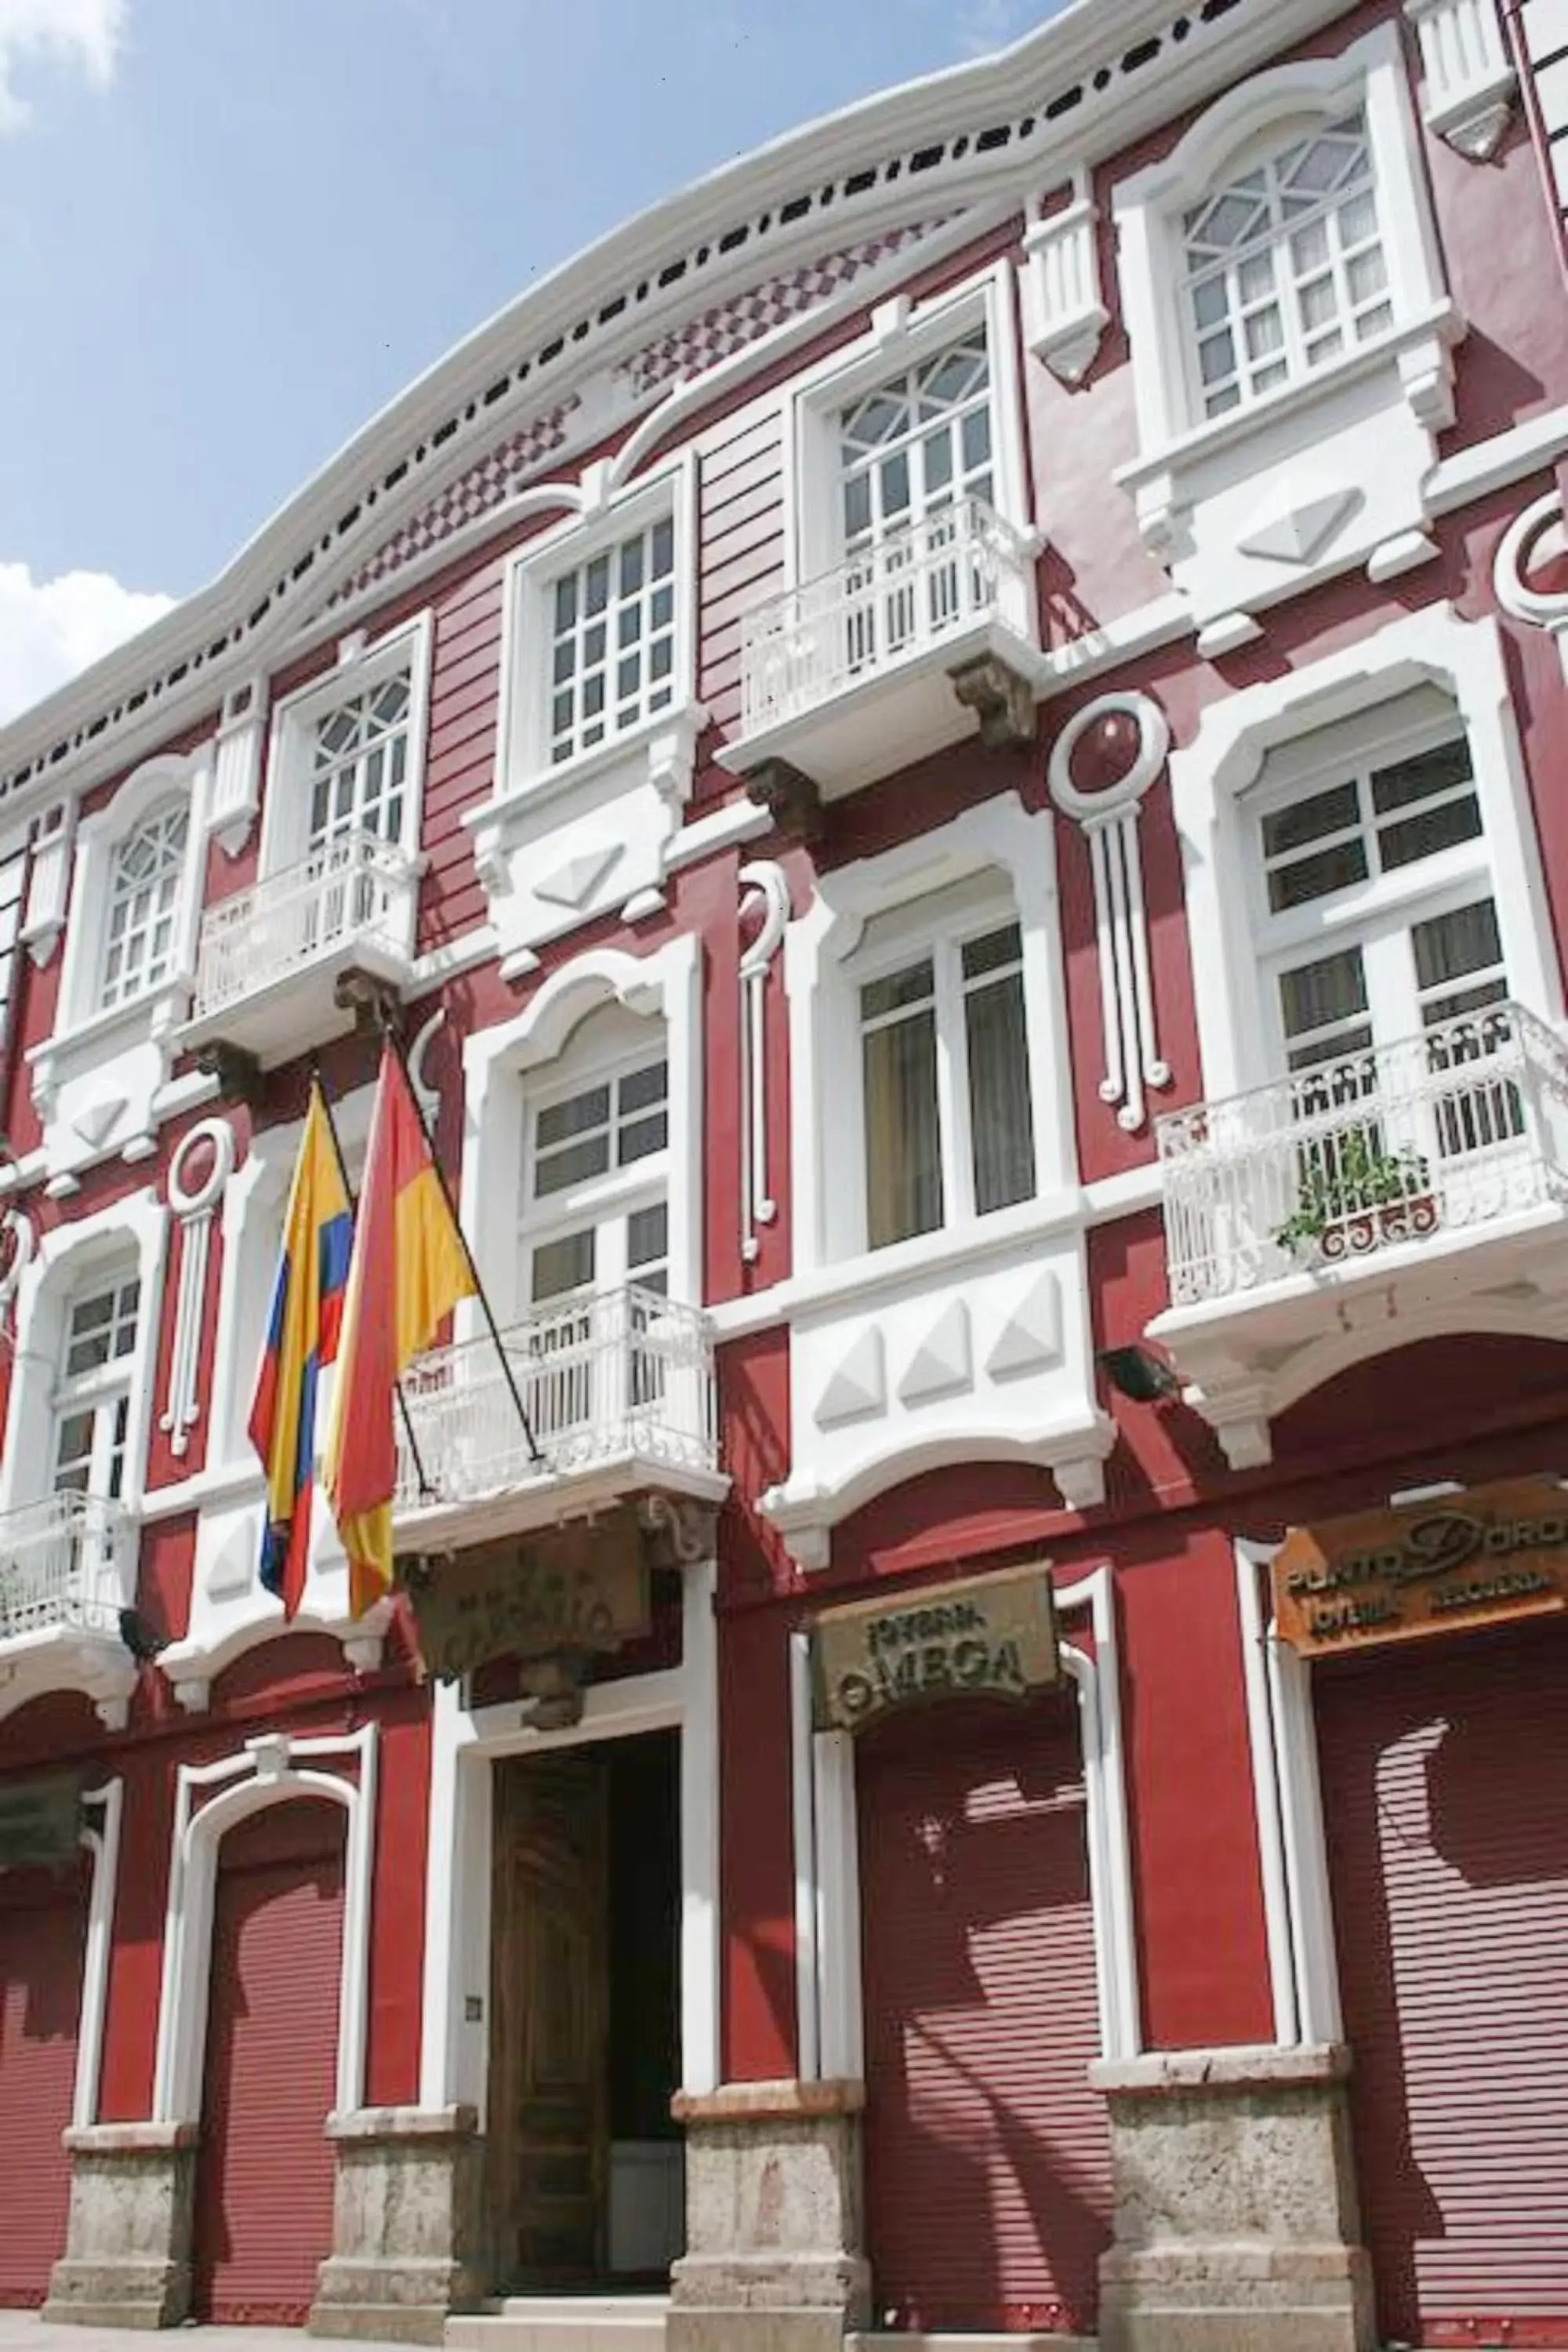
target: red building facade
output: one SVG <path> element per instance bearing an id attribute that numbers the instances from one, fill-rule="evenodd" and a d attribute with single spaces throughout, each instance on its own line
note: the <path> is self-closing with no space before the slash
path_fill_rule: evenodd
<path id="1" fill-rule="evenodd" d="M 1003 57 L 889 94 L 729 169 L 560 271 L 435 370 L 289 506 L 216 585 L 0 737 L 4 1313 L 0 1379 L 0 2299 L 109 2322 L 305 2317 L 323 2333 L 716 2346 L 1096 2339 L 1109 2349 L 1568 2343 L 1561 2109 L 1568 2081 L 1567 1591 L 1568 1066 L 1563 1038 L 1568 318 L 1562 288 L 1568 20 L 1555 0 L 1086 0 Z M 258 1583 L 262 1481 L 244 1425 L 312 1059 L 358 1175 L 383 1014 L 395 1020 L 502 1332 L 466 1317 L 408 1381 L 397 1601 L 356 1623 L 325 1514 L 294 1625 Z"/>

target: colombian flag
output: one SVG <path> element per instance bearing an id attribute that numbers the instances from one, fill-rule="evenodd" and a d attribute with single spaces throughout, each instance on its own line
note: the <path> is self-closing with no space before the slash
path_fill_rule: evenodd
<path id="1" fill-rule="evenodd" d="M 316 1398 L 320 1369 L 335 1357 L 351 1251 L 353 1217 L 319 1083 L 313 1082 L 289 1195 L 266 1342 L 248 1421 L 249 1434 L 267 1473 L 268 1500 L 260 1575 L 263 1585 L 282 1600 L 287 1619 L 300 1607 L 309 1562 L 315 1445 Z"/>
<path id="2" fill-rule="evenodd" d="M 478 1288 L 400 1061 L 390 1043 L 384 1051 L 349 1276 L 324 1478 L 350 1565 L 351 1614 L 357 1619 L 392 1587 L 392 1504 L 396 1480 L 395 1408 L 396 1383 L 414 1359 L 430 1346 L 444 1318 Z"/>

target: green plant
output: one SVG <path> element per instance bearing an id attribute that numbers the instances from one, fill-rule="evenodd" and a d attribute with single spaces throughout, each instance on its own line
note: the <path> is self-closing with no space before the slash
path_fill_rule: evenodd
<path id="1" fill-rule="evenodd" d="M 1274 1233 L 1277 1244 L 1293 1251 L 1304 1244 L 1320 1242 L 1330 1227 L 1347 1218 L 1398 1205 L 1424 1194 L 1429 1186 L 1429 1168 L 1426 1157 L 1408 1145 L 1392 1152 L 1382 1150 L 1367 1129 L 1352 1129 L 1312 1147 L 1310 1156 L 1305 1156 L 1294 1212 Z"/>

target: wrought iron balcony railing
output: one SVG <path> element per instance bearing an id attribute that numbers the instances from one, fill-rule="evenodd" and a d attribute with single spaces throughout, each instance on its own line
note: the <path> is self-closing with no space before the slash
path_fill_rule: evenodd
<path id="1" fill-rule="evenodd" d="M 1541 1205 L 1568 1204 L 1568 1046 L 1522 1006 L 1500 1002 L 1385 1046 L 1371 1046 L 1232 1097 L 1167 1115 L 1158 1122 L 1170 1288 L 1175 1308 L 1243 1295 L 1291 1274 L 1363 1259 L 1443 1232 L 1483 1229 Z"/>
<path id="2" fill-rule="evenodd" d="M 970 497 L 930 512 L 907 527 L 847 557 L 832 572 L 768 600 L 746 615 L 742 625 L 743 730 L 749 735 L 811 711 L 862 680 L 907 664 L 965 629 L 993 619 L 1026 640 L 1031 627 L 1031 562 L 1024 538 L 984 502 Z"/>
<path id="3" fill-rule="evenodd" d="M 417 870 L 399 847 L 368 833 L 353 833 L 336 838 L 292 867 L 265 877 L 207 909 L 201 926 L 193 1018 L 198 1021 L 342 949 L 377 945 L 392 955 L 408 955 Z"/>
<path id="4" fill-rule="evenodd" d="M 121 1611 L 128 1600 L 126 1569 L 129 1524 L 117 1506 L 94 1496 L 68 1491 L 0 1516 L 0 1643 L 54 1630 L 118 1634 Z"/>
<path id="5" fill-rule="evenodd" d="M 398 1513 L 484 1498 L 514 1486 L 535 1486 L 628 1456 L 686 1472 L 714 1472 L 718 1465 L 717 1400 L 711 1334 L 701 1312 L 636 1286 L 575 1294 L 502 1332 L 501 1344 L 542 1458 L 534 1460 L 496 1345 L 487 1337 L 433 1350 L 415 1366 L 404 1383 L 409 1422 L 428 1486 L 423 1489 L 405 1431 L 399 1432 Z"/>

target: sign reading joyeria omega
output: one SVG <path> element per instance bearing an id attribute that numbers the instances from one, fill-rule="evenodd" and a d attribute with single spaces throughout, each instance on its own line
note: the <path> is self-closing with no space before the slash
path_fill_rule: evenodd
<path id="1" fill-rule="evenodd" d="M 1276 1622 L 1281 1637 L 1307 1655 L 1430 1635 L 1518 1617 L 1562 1611 L 1568 1603 L 1568 1488 L 1549 1477 L 1535 1477 L 1488 1486 L 1396 1509 L 1373 1512 L 1294 1529 L 1275 1559 L 1273 1574 Z"/>
<path id="2" fill-rule="evenodd" d="M 941 1697 L 987 1696 L 1020 1698 L 1059 1679 L 1060 1664 L 1049 1569 L 1037 1564 L 1026 1569 L 919 1590 L 892 1601 L 883 1599 L 826 1611 L 816 1622 L 813 1644 L 816 1728 L 858 1730 L 907 1704 Z"/>

